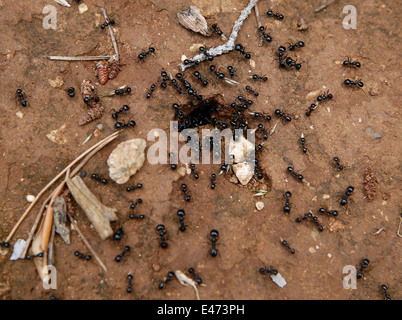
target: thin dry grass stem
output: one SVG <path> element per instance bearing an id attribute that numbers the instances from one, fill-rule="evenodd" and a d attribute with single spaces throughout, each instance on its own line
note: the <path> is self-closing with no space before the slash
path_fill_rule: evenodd
<path id="1" fill-rule="evenodd" d="M 77 224 L 73 219 L 69 213 L 67 213 L 67 215 L 71 223 L 73 224 L 74 228 L 77 232 L 81 238 L 84 243 L 90 251 L 104 271 L 106 272 L 107 270 L 105 266 L 98 256 L 96 252 L 94 250 L 79 228 Z"/>
<path id="2" fill-rule="evenodd" d="M 110 55 L 92 56 L 75 56 L 77 57 L 69 56 L 53 56 L 47 55 L 49 56 L 45 56 L 50 60 L 61 61 L 95 61 L 104 60 L 108 60 L 112 57 Z"/>
<path id="3" fill-rule="evenodd" d="M 108 27 L 110 35 L 113 45 L 118 62 L 119 60 L 119 54 L 117 45 L 114 34 L 113 30 L 110 24 L 108 24 Z M 108 18 L 106 12 L 104 8 L 101 8 L 101 10 L 103 14 L 106 21 L 108 21 Z"/>

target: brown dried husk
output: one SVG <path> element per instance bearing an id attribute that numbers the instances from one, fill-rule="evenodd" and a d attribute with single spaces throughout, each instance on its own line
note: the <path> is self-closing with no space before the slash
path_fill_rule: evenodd
<path id="1" fill-rule="evenodd" d="M 211 32 L 209 28 L 206 20 L 202 14 L 201 13 L 199 8 L 195 6 L 189 6 L 191 7 L 187 10 L 181 11 L 177 13 L 177 16 L 180 24 L 184 26 L 186 28 L 198 33 L 200 33 L 205 36 L 210 36 Z"/>

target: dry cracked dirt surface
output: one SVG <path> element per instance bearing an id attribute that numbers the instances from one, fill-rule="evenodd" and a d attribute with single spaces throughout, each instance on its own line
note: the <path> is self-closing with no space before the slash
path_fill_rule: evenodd
<path id="1" fill-rule="evenodd" d="M 57 290 L 44 290 L 32 260 L 10 261 L 11 250 L 0 257 L 0 298 L 5 299 L 112 299 L 194 299 L 193 289 L 171 280 L 163 291 L 157 288 L 170 270 L 186 270 L 192 266 L 206 285 L 198 289 L 201 299 L 265 299 L 385 299 L 380 285 L 387 284 L 393 299 L 401 299 L 401 238 L 397 234 L 400 221 L 401 150 L 400 111 L 400 4 L 395 1 L 337 1 L 318 13 L 314 12 L 324 1 L 259 1 L 262 24 L 270 31 L 273 41 L 259 46 L 259 35 L 254 10 L 246 20 L 237 39 L 253 57 L 254 67 L 236 51 L 213 59 L 213 63 L 225 73 L 228 65 L 235 66 L 238 85 L 228 85 L 209 73 L 209 61 L 187 70 L 184 75 L 204 97 L 216 99 L 223 106 L 229 106 L 238 95 L 249 96 L 244 89 L 247 84 L 260 93 L 249 110 L 271 115 L 272 120 L 263 124 L 269 132 L 278 124 L 258 155 L 264 181 L 252 180 L 246 188 L 230 181 L 231 173 L 219 175 L 220 164 L 197 165 L 199 180 L 190 175 L 182 177 L 168 165 L 151 165 L 147 160 L 141 170 L 124 185 L 102 184 L 88 177 L 92 172 L 108 177 L 106 159 L 119 142 L 138 137 L 146 139 L 149 130 L 156 128 L 167 129 L 174 118 L 172 103 L 187 104 L 189 95 L 179 95 L 170 85 L 164 90 L 158 85 L 162 69 L 176 75 L 182 54 L 193 57 L 193 43 L 213 47 L 224 43 L 217 34 L 205 37 L 183 28 L 177 21 L 176 13 L 192 4 L 200 7 L 209 24 L 216 23 L 227 36 L 246 2 L 238 0 L 202 1 L 105 1 L 85 0 L 88 10 L 81 14 L 74 0 L 70 9 L 51 1 L 31 0 L 20 6 L 9 0 L 0 0 L 0 81 L 1 85 L 0 176 L 0 241 L 5 239 L 28 205 L 26 195 L 35 195 L 70 162 L 89 147 L 116 130 L 111 113 L 125 104 L 130 106 L 129 114 L 122 117 L 127 121 L 132 116 L 137 123 L 136 128 L 123 130 L 118 139 L 97 153 L 85 167 L 89 175 L 83 179 L 103 203 L 119 209 L 119 220 L 112 228 L 123 226 L 124 235 L 120 243 L 100 239 L 81 209 L 76 208 L 75 220 L 108 268 L 105 273 L 94 260 L 82 261 L 74 256 L 74 251 L 89 253 L 74 230 L 71 235 L 71 245 L 67 246 L 59 236 L 55 237 L 55 266 L 57 270 Z M 102 6 L 116 23 L 113 27 L 121 57 L 121 71 L 116 78 L 101 86 L 95 75 L 95 62 L 49 61 L 45 55 L 62 55 L 71 56 L 113 54 L 113 47 L 107 29 L 100 29 Z M 77 121 L 87 109 L 78 91 L 83 79 L 91 79 L 100 94 L 127 84 L 133 89 L 130 95 L 101 98 L 105 111 L 102 118 L 81 127 Z M 306 46 L 291 55 L 303 64 L 299 71 L 279 69 L 276 52 L 278 46 L 297 40 L 303 40 Z M 359 266 L 364 257 L 371 261 L 362 279 L 357 279 L 357 289 L 345 289 L 342 284 L 346 265 Z M 372 169 L 378 181 L 376 194 L 371 202 L 364 198 L 364 174 L 367 167 Z M 288 284 L 281 288 L 258 272 L 264 266 L 275 266 Z M 43 28 L 43 7 L 50 4 L 57 8 L 57 26 L 56 30 Z M 304 113 L 319 93 L 328 90 L 334 95 L 333 100 L 319 107 L 308 118 Z M 18 238 L 26 238 L 39 208 L 38 203 L 11 240 L 12 246 Z M 346 15 L 342 10 L 347 5 L 355 5 L 357 14 L 357 29 L 343 29 L 342 22 Z M 319 232 L 313 222 L 296 223 L 295 219 L 310 211 L 316 214 L 325 231 Z M 218 256 L 214 258 L 209 255 L 211 244 L 208 236 L 211 229 L 219 229 Z M 143 221 L 129 220 L 129 200 L 143 199 L 135 213 L 146 215 Z M 166 226 L 169 247 L 162 250 L 155 227 L 161 222 Z M 179 232 L 176 211 L 181 208 L 186 211 L 187 232 Z M 196 69 L 210 79 L 210 85 L 203 89 L 191 74 Z M 364 81 L 364 88 L 346 88 L 342 83 L 346 78 Z M 311 184 L 300 183 L 286 171 L 290 164 Z M 157 51 L 140 64 L 137 55 L 152 45 Z M 283 211 L 285 191 L 291 191 L 291 212 L 286 216 Z M 281 121 L 273 112 L 278 108 L 292 116 L 292 122 Z M 22 107 L 15 96 L 19 87 L 25 92 L 28 106 Z M 348 185 L 355 186 L 346 206 L 339 205 Z M 361 68 L 346 68 L 341 64 L 347 57 L 360 62 Z M 339 210 L 336 219 L 317 212 L 320 207 Z M 285 20 L 276 20 L 265 15 L 268 9 L 283 13 Z M 254 73 L 267 76 L 268 82 L 254 82 L 246 77 Z M 129 244 L 132 249 L 119 264 L 113 260 Z M 185 182 L 193 200 L 186 202 L 179 186 Z M 133 293 L 126 293 L 127 273 L 133 273 Z M 144 187 L 130 194 L 124 188 L 140 182 Z M 279 242 L 282 237 L 297 251 L 293 255 Z M 60 88 L 53 88 L 49 81 L 59 77 L 64 81 Z M 145 99 L 152 82 L 158 84 L 151 99 Z M 301 132 L 305 135 L 307 154 L 302 153 L 300 141 Z M 255 188 L 269 190 L 265 196 L 253 197 Z M 297 23 L 302 17 L 309 28 L 300 32 Z M 78 93 L 71 99 L 64 90 L 73 86 Z M 210 175 L 217 174 L 215 191 L 210 189 Z M 46 135 L 57 129 L 59 140 L 51 141 Z M 333 160 L 336 155 L 345 169 L 338 171 Z M 261 211 L 256 210 L 256 201 L 262 201 L 265 206 Z M 250 120 L 250 127 L 256 127 L 258 121 Z M 82 144 L 91 133 L 91 140 Z"/>

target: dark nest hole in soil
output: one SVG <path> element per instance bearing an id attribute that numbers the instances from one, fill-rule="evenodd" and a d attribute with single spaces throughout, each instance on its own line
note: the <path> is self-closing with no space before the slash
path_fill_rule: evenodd
<path id="1" fill-rule="evenodd" d="M 255 153 L 255 158 L 251 160 L 254 165 L 255 171 L 254 177 L 258 181 L 263 181 L 267 186 L 269 191 L 272 186 L 272 181 L 259 165 L 258 153 L 262 146 L 264 141 L 268 139 L 268 134 L 261 123 L 256 127 L 251 127 L 249 122 L 253 122 L 254 114 L 248 112 L 248 107 L 247 103 L 239 104 L 235 102 L 230 105 L 220 102 L 216 95 L 212 97 L 189 102 L 181 106 L 177 104 L 172 104 L 175 111 L 175 115 L 174 119 L 178 122 L 178 131 L 181 132 L 186 129 L 198 129 L 209 125 L 214 128 L 225 129 L 231 129 L 233 133 L 233 140 L 238 141 L 243 135 L 247 140 L 246 129 L 256 129 L 256 134 L 254 143 L 256 148 Z M 233 163 L 231 155 L 223 161 L 221 168 L 222 171 L 228 171 L 228 165 Z M 220 143 L 220 150 L 212 156 L 220 158 L 222 154 L 222 150 L 225 151 L 225 145 Z M 216 142 L 212 136 L 209 141 L 210 145 L 210 150 L 215 151 L 213 144 Z M 188 137 L 187 142 L 191 142 L 191 137 Z M 199 161 L 199 154 L 195 157 Z M 201 147 L 197 149 L 201 152 Z M 238 100 L 242 100 L 240 96 Z M 220 137 L 221 142 L 223 137 Z"/>

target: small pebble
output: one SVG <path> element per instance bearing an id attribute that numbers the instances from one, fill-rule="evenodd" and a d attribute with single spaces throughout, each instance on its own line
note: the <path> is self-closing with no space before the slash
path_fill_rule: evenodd
<path id="1" fill-rule="evenodd" d="M 87 173 L 84 169 L 82 172 L 81 170 L 80 177 L 82 178 L 86 177 Z"/>
<path id="2" fill-rule="evenodd" d="M 259 211 L 263 209 L 264 207 L 264 203 L 260 201 L 255 204 L 257 210 L 259 210 Z"/>
<path id="3" fill-rule="evenodd" d="M 26 200 L 30 203 L 31 203 L 35 200 L 35 196 L 29 194 L 29 195 L 26 196 Z"/>

